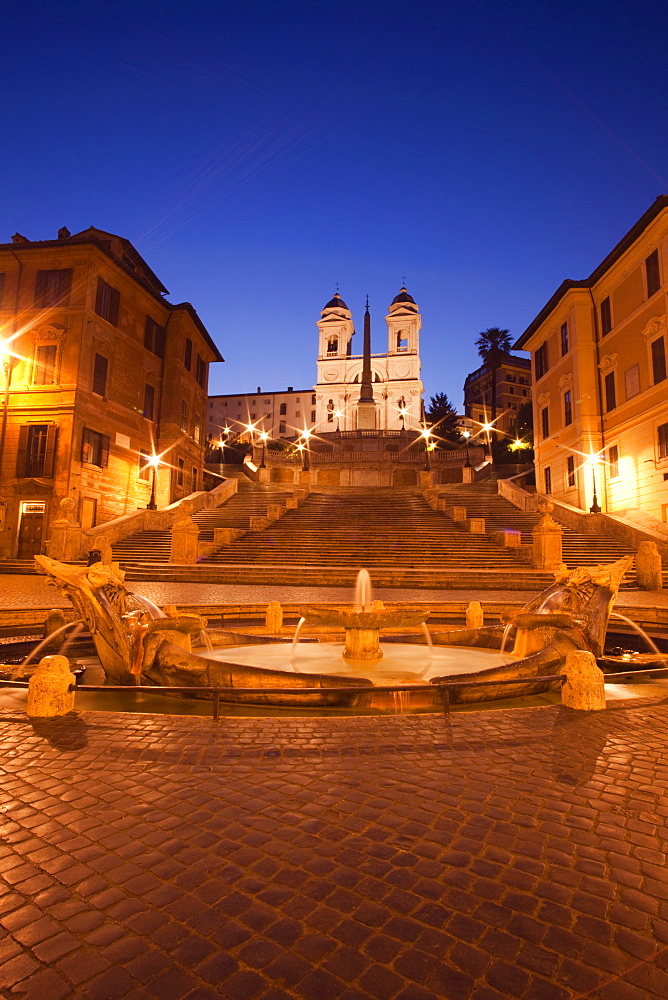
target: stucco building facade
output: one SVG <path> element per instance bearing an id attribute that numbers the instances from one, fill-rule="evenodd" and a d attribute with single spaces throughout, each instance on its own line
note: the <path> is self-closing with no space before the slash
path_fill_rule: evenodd
<path id="1" fill-rule="evenodd" d="M 74 236 L 62 228 L 56 240 L 31 241 L 16 233 L 11 243 L 0 245 L 0 338 L 2 342 L 0 453 L 0 559 L 28 558 L 42 549 L 62 498 L 74 499 L 73 517 L 87 528 L 144 507 L 150 502 L 153 483 L 148 457 L 162 453 L 154 494 L 159 507 L 202 487 L 208 372 L 209 363 L 224 360 L 191 304 L 173 304 L 166 301 L 167 290 L 128 240 L 92 227 Z"/>
<path id="2" fill-rule="evenodd" d="M 610 513 L 636 507 L 662 521 L 668 520 L 668 384 L 666 367 L 668 295 L 668 196 L 660 196 L 586 280 L 565 280 L 514 345 L 532 353 L 534 379 L 534 433 L 538 489 L 586 511 L 597 504 Z"/>
<path id="3" fill-rule="evenodd" d="M 530 359 L 508 354 L 496 372 L 497 394 L 497 415 L 495 426 L 497 430 L 509 436 L 514 436 L 517 429 L 517 412 L 522 405 L 531 402 L 531 363 Z M 492 371 L 484 365 L 467 376 L 464 386 L 464 405 L 465 415 L 479 425 L 491 421 L 492 388 L 491 383 Z"/>

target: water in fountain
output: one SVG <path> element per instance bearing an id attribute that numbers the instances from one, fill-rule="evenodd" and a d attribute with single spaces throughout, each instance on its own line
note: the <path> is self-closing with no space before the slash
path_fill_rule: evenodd
<path id="1" fill-rule="evenodd" d="M 148 614 L 151 619 L 157 619 L 166 617 L 163 611 L 155 604 L 150 600 L 136 593 L 133 595 L 136 600 L 144 609 Z"/>
<path id="2" fill-rule="evenodd" d="M 296 653 L 296 649 L 299 639 L 300 634 L 306 621 L 305 617 L 301 617 L 296 627 L 290 649 L 290 654 L 289 658 L 293 671 L 299 672 L 295 659 Z"/>
<path id="3" fill-rule="evenodd" d="M 504 629 L 500 650 L 501 655 L 504 655 L 506 645 L 509 637 L 510 632 L 513 627 L 513 623 L 508 623 Z"/>
<path id="4" fill-rule="evenodd" d="M 365 569 L 361 569 L 357 575 L 355 589 L 355 595 L 354 602 L 356 611 L 361 612 L 366 611 L 371 604 L 373 599 L 371 582 L 369 572 Z"/>
<path id="5" fill-rule="evenodd" d="M 200 639 L 206 650 L 208 654 L 212 652 L 214 648 L 208 633 L 205 629 L 201 629 L 199 633 Z"/>
<path id="6" fill-rule="evenodd" d="M 28 653 L 22 662 L 21 666 L 28 664 L 39 652 L 52 642 L 55 637 L 64 632 L 69 628 L 74 625 L 80 626 L 76 634 L 78 635 L 84 626 L 80 619 L 66 623 L 55 630 L 38 643 L 36 647 Z M 67 645 L 73 640 L 71 638 Z"/>
<path id="7" fill-rule="evenodd" d="M 618 612 L 612 612 L 611 617 L 621 620 L 635 631 L 643 640 L 652 652 L 657 654 L 657 657 L 668 667 L 668 660 L 665 655 L 658 647 L 644 629 L 631 619 L 624 615 Z"/>

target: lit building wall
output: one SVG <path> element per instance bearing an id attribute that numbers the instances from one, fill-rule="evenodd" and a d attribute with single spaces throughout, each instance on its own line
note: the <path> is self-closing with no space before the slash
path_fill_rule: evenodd
<path id="1" fill-rule="evenodd" d="M 564 282 L 514 346 L 531 351 L 534 375 L 534 429 L 538 489 L 587 511 L 592 505 L 595 491 L 598 505 L 611 512 L 638 507 L 659 520 L 668 521 L 668 341 L 666 324 L 668 283 L 668 196 L 661 196 L 586 280 Z"/>

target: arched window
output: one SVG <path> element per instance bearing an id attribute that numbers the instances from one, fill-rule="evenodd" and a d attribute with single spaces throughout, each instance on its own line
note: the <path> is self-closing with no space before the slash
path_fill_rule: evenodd
<path id="1" fill-rule="evenodd" d="M 333 354 L 338 352 L 338 337 L 333 336 L 328 339 L 327 346 L 327 354 Z"/>

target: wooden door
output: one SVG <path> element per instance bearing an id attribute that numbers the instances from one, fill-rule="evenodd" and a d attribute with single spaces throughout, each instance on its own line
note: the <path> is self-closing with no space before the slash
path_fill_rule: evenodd
<path id="1" fill-rule="evenodd" d="M 41 513 L 23 513 L 21 519 L 19 538 L 18 558 L 25 560 L 30 559 L 36 554 L 41 553 L 44 515 Z"/>

